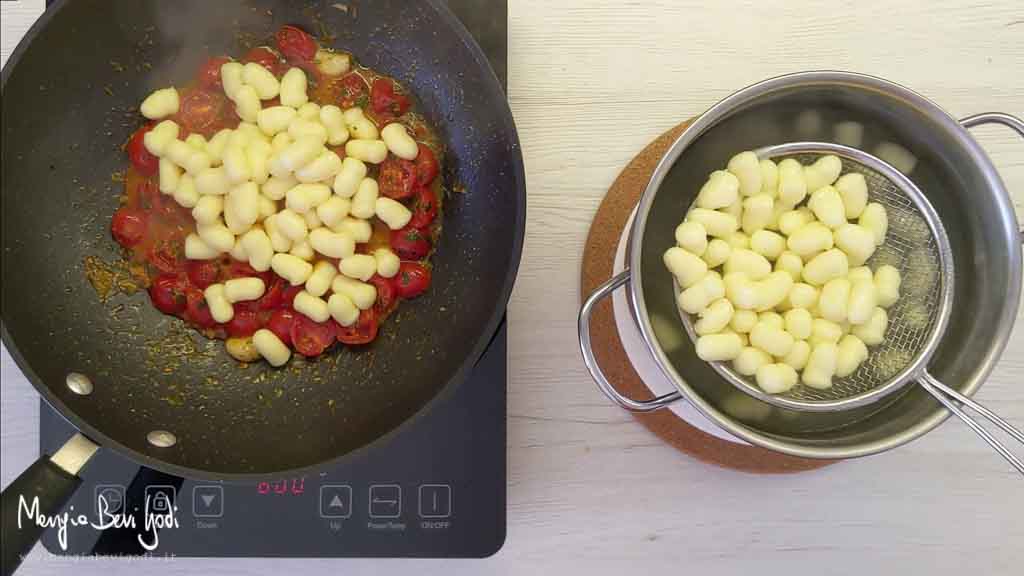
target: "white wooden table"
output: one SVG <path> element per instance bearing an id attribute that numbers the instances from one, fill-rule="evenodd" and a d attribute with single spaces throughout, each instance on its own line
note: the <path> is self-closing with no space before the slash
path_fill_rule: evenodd
<path id="1" fill-rule="evenodd" d="M 1020 573 L 1024 564 L 1024 482 L 961 424 L 951 421 L 923 439 L 894 452 L 794 476 L 762 477 L 713 468 L 670 449 L 596 391 L 578 356 L 575 325 L 580 257 L 589 221 L 605 191 L 623 165 L 653 137 L 743 85 L 784 72 L 825 68 L 855 70 L 889 78 L 925 94 L 957 116 L 994 109 L 1024 115 L 1024 6 L 1016 0 L 967 4 L 952 2 L 715 2 L 652 0 L 646 2 L 511 0 L 509 91 L 527 162 L 529 213 L 524 261 L 510 310 L 509 506 L 507 543 L 499 555 L 484 561 L 367 561 L 179 560 L 146 564 L 146 574 L 368 574 L 382 572 L 409 574 L 609 574 L 970 573 L 979 575 Z M 2 483 L 6 484 L 36 457 L 38 397 L 4 353 L 2 398 Z M 993 376 L 977 397 L 1018 425 L 1024 425 L 1024 328 L 1018 328 Z M 991 128 L 976 133 L 1018 200 L 1024 199 L 1024 144 L 1008 131 Z M 110 561 L 73 563 L 37 553 L 23 568 L 22 574 L 58 574 L 73 566 L 83 574 L 133 575 L 140 564 Z M 41 9 L 42 0 L 3 2 L 3 54 L 5 58 Z"/>

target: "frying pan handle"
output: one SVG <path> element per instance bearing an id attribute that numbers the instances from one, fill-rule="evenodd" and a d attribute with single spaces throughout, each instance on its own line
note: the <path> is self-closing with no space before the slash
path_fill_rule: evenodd
<path id="1" fill-rule="evenodd" d="M 981 125 L 988 124 L 999 124 L 1008 127 L 1016 132 L 1024 139 L 1024 121 L 1017 117 L 1006 113 L 994 112 L 988 113 L 981 113 L 966 117 L 958 121 L 966 128 L 970 128 Z M 1024 230 L 1020 235 L 1022 243 L 1024 243 Z"/>
<path id="2" fill-rule="evenodd" d="M 626 270 L 607 281 L 591 294 L 583 304 L 580 311 L 578 321 L 579 342 L 584 361 L 592 377 L 602 392 L 610 399 L 622 407 L 635 412 L 650 412 L 664 407 L 680 399 L 682 395 L 677 391 L 644 401 L 638 401 L 627 397 L 618 392 L 608 380 L 601 369 L 593 353 L 590 330 L 590 321 L 594 307 L 602 300 L 610 295 L 619 288 L 630 282 L 631 275 L 630 269 Z"/>
<path id="3" fill-rule="evenodd" d="M 0 495 L 0 506 L 2 510 L 2 540 L 0 562 L 3 576 L 11 576 L 38 541 L 45 529 L 42 520 L 53 517 L 60 513 L 83 481 L 76 474 L 97 449 L 96 445 L 77 433 L 52 457 L 44 455 L 4 489 Z"/>

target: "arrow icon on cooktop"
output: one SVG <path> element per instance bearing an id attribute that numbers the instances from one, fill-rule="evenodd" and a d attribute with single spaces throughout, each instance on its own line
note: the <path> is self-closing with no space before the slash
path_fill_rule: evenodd
<path id="1" fill-rule="evenodd" d="M 320 496 L 319 509 L 321 518 L 349 518 L 352 512 L 352 493 L 350 485 L 330 484 L 326 484 L 320 487 Z"/>
<path id="2" fill-rule="evenodd" d="M 200 496 L 206 506 L 209 507 L 215 498 L 215 496 L 211 494 L 203 494 Z"/>

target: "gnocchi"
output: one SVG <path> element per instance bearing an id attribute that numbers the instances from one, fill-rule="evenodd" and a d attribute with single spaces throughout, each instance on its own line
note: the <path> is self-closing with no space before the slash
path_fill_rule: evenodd
<path id="1" fill-rule="evenodd" d="M 385 144 L 391 153 L 400 158 L 407 160 L 415 160 L 419 152 L 419 147 L 415 140 L 409 134 L 404 126 L 399 123 L 390 123 L 381 130 L 380 135 L 381 139 Z"/>
<path id="2" fill-rule="evenodd" d="M 399 300 L 414 298 L 430 285 L 429 259 L 440 230 L 436 223 L 443 199 L 436 135 L 398 82 L 364 69 L 343 79 L 354 66 L 351 55 L 320 48 L 315 40 L 292 26 L 286 38 L 303 43 L 303 65 L 289 66 L 284 61 L 298 62 L 278 35 L 278 62 L 250 57 L 241 62 L 215 57 L 199 72 L 195 86 L 159 88 L 140 102 L 137 110 L 153 124 L 139 128 L 123 147 L 134 170 L 126 172 L 126 193 L 111 224 L 112 237 L 144 262 L 153 304 L 162 312 L 180 317 L 212 338 L 224 339 L 229 355 L 246 363 L 262 357 L 276 367 L 288 362 L 293 348 L 309 358 L 319 354 L 337 340 L 349 345 L 365 344 L 377 335 L 376 320 L 389 314 Z M 268 295 L 279 298 L 282 277 L 290 286 L 287 306 L 305 317 L 295 325 L 310 331 L 313 323 L 336 322 L 323 338 L 320 325 L 309 338 L 288 339 L 264 328 L 276 312 L 263 304 Z M 705 323 L 716 330 L 727 325 L 725 287 L 717 272 L 703 284 L 701 310 L 722 299 Z M 700 262 L 711 240 L 701 224 L 692 223 L 686 245 L 699 253 L 692 257 Z M 365 83 L 365 96 L 349 98 L 323 85 L 335 81 Z M 413 237 L 390 232 L 412 226 L 424 232 L 413 247 Z M 380 93 L 393 91 L 386 115 L 380 114 Z M 223 90 L 226 106 L 207 98 L 214 89 Z M 387 288 L 385 305 L 374 312 L 378 290 Z M 184 247 L 185 260 L 171 262 L 166 255 Z M 210 308 L 210 314 L 198 314 L 194 293 Z M 257 299 L 266 313 L 253 314 Z"/>
<path id="3" fill-rule="evenodd" d="M 898 269 L 886 264 L 873 271 L 865 265 L 885 241 L 889 221 L 883 205 L 870 202 L 867 180 L 858 173 L 843 174 L 842 160 L 835 156 L 823 156 L 807 167 L 790 157 L 777 163 L 746 152 L 731 157 L 725 170 L 713 171 L 698 193 L 683 222 L 675 229 L 674 242 L 663 254 L 663 262 L 678 284 L 677 305 L 681 313 L 693 315 L 697 356 L 708 361 L 731 361 L 735 372 L 753 379 L 766 393 L 782 393 L 798 385 L 821 389 L 831 388 L 834 379 L 851 375 L 869 357 L 869 347 L 882 343 L 889 321 L 885 311 L 899 299 L 901 279 Z"/>
<path id="4" fill-rule="evenodd" d="M 169 87 L 155 91 L 143 101 L 140 107 L 142 115 L 149 119 L 154 120 L 164 118 L 178 113 L 180 106 L 180 98 L 177 89 L 173 87 Z"/>
<path id="5" fill-rule="evenodd" d="M 750 151 L 746 151 L 738 154 L 731 158 L 727 165 L 727 170 L 737 179 L 738 190 L 742 196 L 747 197 L 759 194 L 762 190 L 762 175 L 761 164 L 755 153 Z"/>
<path id="6" fill-rule="evenodd" d="M 270 330 L 264 328 L 258 330 L 253 334 L 252 341 L 258 353 L 274 367 L 280 367 L 287 363 L 291 356 L 291 350 Z"/>
<path id="7" fill-rule="evenodd" d="M 715 209 L 728 207 L 737 201 L 739 194 L 739 181 L 734 174 L 724 171 L 714 171 L 698 194 L 696 202 L 697 206 L 708 209 Z"/>

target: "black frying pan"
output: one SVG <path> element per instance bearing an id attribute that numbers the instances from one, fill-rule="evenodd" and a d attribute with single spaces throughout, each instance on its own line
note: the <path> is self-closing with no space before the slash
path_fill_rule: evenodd
<path id="1" fill-rule="evenodd" d="M 272 474 L 304 472 L 370 446 L 408 422 L 466 375 L 487 346 L 507 303 L 520 257 L 525 221 L 524 175 L 516 132 L 502 89 L 478 47 L 441 1 L 382 0 L 307 3 L 280 0 L 159 1 L 65 0 L 47 11 L 12 54 L 2 74 L 2 339 L 12 356 L 42 396 L 91 440 L 163 472 L 200 479 L 251 480 Z M 374 344 L 362 350 L 342 349 L 312 361 L 295 361 L 280 371 L 261 363 L 242 370 L 223 350 L 153 309 L 144 293 L 101 301 L 84 276 L 83 261 L 89 255 L 111 263 L 120 257 L 108 227 L 121 188 L 110 176 L 127 165 L 120 147 L 141 122 L 136 106 L 153 88 L 184 83 L 208 55 L 242 55 L 250 43 L 263 44 L 284 23 L 336 35 L 333 45 L 353 53 L 360 62 L 399 79 L 413 91 L 448 147 L 444 178 L 465 188 L 447 200 L 432 287 L 424 297 L 403 304 Z M 44 513 L 58 512 L 79 482 L 45 457 L 4 491 L 4 568 L 24 547 L 29 532 L 5 529 L 16 516 L 17 492 L 40 493 Z M 90 377 L 93 393 L 78 395 L 65 382 L 72 371 Z M 160 448 L 146 439 L 156 429 L 174 433 L 176 444 Z"/>

